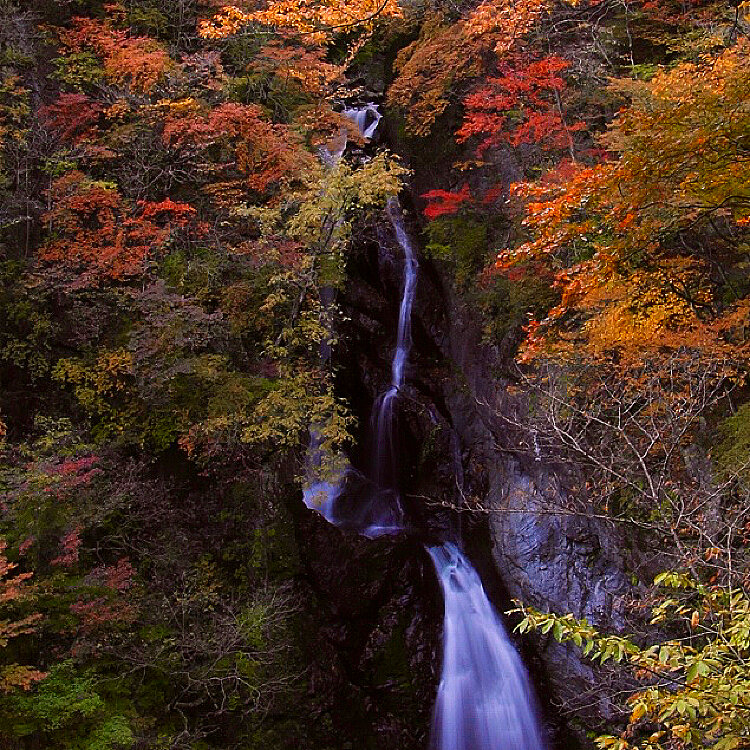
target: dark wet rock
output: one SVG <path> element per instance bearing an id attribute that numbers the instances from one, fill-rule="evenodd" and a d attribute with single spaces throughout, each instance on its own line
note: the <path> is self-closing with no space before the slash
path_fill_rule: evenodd
<path id="1" fill-rule="evenodd" d="M 510 407 L 505 380 L 498 374 L 506 370 L 500 349 L 482 344 L 479 325 L 463 302 L 446 293 L 448 331 L 446 353 L 453 363 L 455 375 L 447 386 L 444 398 L 450 421 L 461 442 L 466 492 L 487 512 L 493 547 L 493 558 L 510 594 L 532 605 L 587 618 L 593 623 L 619 631 L 624 627 L 623 598 L 631 588 L 625 570 L 622 532 L 605 520 L 581 514 L 570 514 L 563 481 L 556 469 L 514 450 L 513 436 L 503 415 Z"/>
<path id="2" fill-rule="evenodd" d="M 501 497 L 487 499 L 489 506 L 500 511 L 490 515 L 490 526 L 494 545 L 493 556 L 499 569 L 503 571 L 514 596 L 529 604 L 558 612 L 568 612 L 611 630 L 620 631 L 624 628 L 624 595 L 630 590 L 622 559 L 617 553 L 618 539 L 605 523 L 584 516 L 551 514 L 548 492 L 560 492 L 553 478 L 541 476 L 551 487 L 547 491 L 519 469 L 518 465 L 507 462 Z"/>
<path id="3" fill-rule="evenodd" d="M 380 750 L 422 750 L 427 746 L 433 699 L 438 676 L 440 617 L 431 566 L 420 545 L 405 535 L 371 540 L 334 528 L 314 512 L 302 509 L 297 520 L 298 546 L 312 600 L 307 607 L 312 619 L 310 684 L 325 721 L 329 722 L 338 747 L 376 748 Z"/>

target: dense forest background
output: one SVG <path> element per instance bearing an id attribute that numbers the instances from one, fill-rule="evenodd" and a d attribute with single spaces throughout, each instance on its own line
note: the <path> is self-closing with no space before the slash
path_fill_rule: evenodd
<path id="1" fill-rule="evenodd" d="M 318 676 L 317 606 L 300 561 L 300 485 L 311 428 L 332 457 L 349 446 L 358 426 L 322 348 L 334 347 L 345 321 L 330 292 L 348 286 L 357 249 L 378 239 L 386 200 L 404 190 L 416 213 L 426 261 L 474 313 L 486 346 L 500 352 L 505 366 L 496 381 L 508 396 L 504 419 L 515 450 L 556 469 L 567 490 L 561 513 L 584 514 L 635 530 L 661 557 L 658 581 L 633 581 L 637 632 L 605 634 L 566 613 L 521 609 L 519 631 L 547 634 L 582 651 L 608 675 L 601 684 L 621 710 L 616 718 L 584 728 L 603 748 L 750 748 L 750 610 L 748 569 L 750 464 L 750 26 L 747 3 L 673 0 L 276 1 L 225 6 L 211 0 L 50 0 L 26 4 L 0 0 L 0 609 L 0 748 L 79 750 L 346 747 L 331 717 L 338 708 Z M 385 114 L 380 143 L 365 143 L 344 108 L 374 100 Z M 461 511 L 487 511 L 468 496 Z"/>

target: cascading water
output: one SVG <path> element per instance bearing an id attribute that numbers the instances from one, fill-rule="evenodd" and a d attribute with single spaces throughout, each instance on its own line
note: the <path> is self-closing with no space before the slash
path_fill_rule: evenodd
<path id="1" fill-rule="evenodd" d="M 405 519 L 398 486 L 398 466 L 394 430 L 394 410 L 399 393 L 404 381 L 404 370 L 411 347 L 411 313 L 415 294 L 418 266 L 415 252 L 404 226 L 397 199 L 393 198 L 388 202 L 388 214 L 399 244 L 404 252 L 404 277 L 399 314 L 396 348 L 392 364 L 390 387 L 374 401 L 370 423 L 374 446 L 369 476 L 356 472 L 350 467 L 333 481 L 315 481 L 304 489 L 304 503 L 320 512 L 333 524 L 355 530 L 370 538 L 397 533 L 403 530 Z"/>
<path id="2" fill-rule="evenodd" d="M 379 126 L 382 116 L 377 106 L 373 104 L 368 104 L 364 107 L 344 109 L 341 114 L 356 124 L 364 140 L 369 142 L 374 136 Z M 348 145 L 347 128 L 342 126 L 337 134 L 325 145 L 319 147 L 318 154 L 323 164 L 332 170 L 339 163 Z"/>
<path id="3" fill-rule="evenodd" d="M 397 341 L 391 369 L 391 386 L 374 402 L 371 420 L 371 427 L 374 443 L 371 478 L 378 493 L 388 493 L 389 502 L 379 504 L 382 518 L 373 518 L 373 525 L 362 532 L 369 536 L 398 532 L 404 528 L 404 514 L 398 490 L 398 463 L 394 430 L 394 408 L 404 381 L 404 370 L 412 346 L 411 329 L 411 314 L 416 287 L 418 264 L 413 246 L 405 229 L 397 199 L 393 198 L 388 202 L 388 213 L 399 245 L 404 253 L 404 277 L 399 314 Z"/>
<path id="4" fill-rule="evenodd" d="M 546 745 L 537 716 L 534 697 L 526 671 L 516 650 L 508 637 L 502 622 L 489 601 L 477 573 L 456 545 L 449 542 L 429 549 L 444 595 L 445 609 L 442 675 L 435 707 L 432 740 L 433 750 L 542 750 Z"/>
<path id="5" fill-rule="evenodd" d="M 478 574 L 456 544 L 447 542 L 429 548 L 444 595 L 445 609 L 442 675 L 435 707 L 432 740 L 432 750 L 544 750 L 546 743 L 537 716 L 535 701 L 527 673 L 500 619 L 488 599 Z M 304 490 L 305 504 L 321 513 L 331 523 L 354 530 L 368 538 L 397 533 L 405 528 L 405 516 L 400 495 L 394 416 L 412 344 L 411 319 L 417 281 L 418 265 L 415 251 L 405 227 L 397 199 L 388 202 L 388 214 L 404 258 L 404 276 L 399 313 L 396 347 L 392 362 L 390 387 L 374 402 L 371 418 L 373 449 L 369 477 L 348 467 L 329 480 L 313 479 Z M 357 122 L 365 138 L 372 137 L 382 116 L 371 104 L 363 109 L 345 110 L 344 114 Z M 322 456 L 317 439 L 313 436 L 309 469 L 321 464 Z"/>
<path id="6" fill-rule="evenodd" d="M 369 103 L 366 107 L 345 109 L 342 114 L 356 123 L 364 139 L 369 139 L 373 137 L 379 125 L 382 116 L 376 105 Z"/>

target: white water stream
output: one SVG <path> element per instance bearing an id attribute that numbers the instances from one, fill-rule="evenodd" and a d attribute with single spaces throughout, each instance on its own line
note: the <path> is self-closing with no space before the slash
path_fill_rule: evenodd
<path id="1" fill-rule="evenodd" d="M 476 571 L 455 544 L 448 542 L 428 549 L 433 560 L 444 595 L 445 609 L 443 644 L 443 667 L 434 714 L 432 746 L 435 750 L 542 750 L 546 745 L 538 719 L 535 700 L 527 673 L 519 655 L 509 638 L 502 621 L 491 605 Z"/>
<path id="2" fill-rule="evenodd" d="M 357 108 L 345 109 L 343 112 L 344 116 L 353 121 L 358 127 L 362 135 L 365 139 L 369 139 L 373 137 L 379 125 L 382 116 L 376 105 L 370 104 L 362 108 Z"/>
<path id="3" fill-rule="evenodd" d="M 434 712 L 432 750 L 544 750 L 546 745 L 529 679 L 520 657 L 485 592 L 478 574 L 456 544 L 447 542 L 428 548 L 443 591 L 445 606 L 442 673 Z M 398 483 L 399 458 L 394 427 L 395 408 L 404 383 L 405 371 L 412 345 L 411 322 L 418 270 L 416 253 L 405 227 L 397 199 L 388 202 L 388 214 L 404 258 L 404 269 L 396 345 L 392 365 L 390 387 L 374 402 L 371 418 L 373 450 L 370 474 L 367 478 L 350 468 L 331 480 L 314 479 L 304 490 L 305 503 L 322 514 L 332 524 L 352 529 L 370 538 L 401 532 L 406 524 Z M 358 124 L 365 139 L 373 136 L 382 116 L 372 104 L 362 109 L 345 110 L 344 114 Z M 314 440 L 310 453 L 320 461 L 319 449 Z M 360 487 L 356 492 L 350 491 L 349 484 Z"/>
<path id="4" fill-rule="evenodd" d="M 342 475 L 331 480 L 315 480 L 304 489 L 303 495 L 306 505 L 320 512 L 331 524 L 352 529 L 370 538 L 399 533 L 404 529 L 405 518 L 398 486 L 398 470 L 399 464 L 394 426 L 395 408 L 404 379 L 404 371 L 411 347 L 411 314 L 415 294 L 418 266 L 415 252 L 404 226 L 397 199 L 393 198 L 388 202 L 388 212 L 399 246 L 404 250 L 404 277 L 399 314 L 396 348 L 392 364 L 391 385 L 374 401 L 370 420 L 373 449 L 369 476 L 356 472 L 350 466 Z M 356 491 L 351 490 L 352 485 L 358 487 Z M 316 452 L 318 446 L 311 446 Z"/>

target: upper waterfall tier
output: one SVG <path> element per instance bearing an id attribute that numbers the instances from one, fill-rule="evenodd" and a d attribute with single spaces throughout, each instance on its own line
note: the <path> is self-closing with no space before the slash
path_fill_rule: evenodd
<path id="1" fill-rule="evenodd" d="M 358 472 L 350 467 L 337 477 L 321 478 L 316 470 L 324 461 L 314 437 L 308 459 L 311 476 L 303 494 L 305 503 L 322 514 L 330 523 L 357 531 L 365 536 L 374 537 L 397 533 L 405 527 L 405 517 L 398 484 L 400 459 L 395 432 L 395 414 L 399 393 L 405 378 L 405 371 L 412 345 L 411 320 L 417 282 L 418 264 L 416 253 L 405 227 L 398 200 L 393 197 L 388 203 L 387 210 L 398 244 L 403 252 L 404 266 L 396 343 L 391 368 L 391 386 L 374 401 L 370 422 L 370 430 L 373 447 L 370 464 L 366 472 Z"/>
<path id="2" fill-rule="evenodd" d="M 411 327 L 412 309 L 415 295 L 418 269 L 417 258 L 409 236 L 405 228 L 397 199 L 390 199 L 388 206 L 388 211 L 398 242 L 404 253 L 404 277 L 400 307 L 396 348 L 392 364 L 392 388 L 399 389 L 403 385 L 404 373 L 404 368 L 412 346 Z"/>
<path id="3" fill-rule="evenodd" d="M 365 139 L 369 139 L 373 137 L 380 123 L 382 116 L 377 106 L 370 103 L 363 107 L 357 108 L 351 108 L 343 110 L 342 114 L 356 123 L 362 135 Z"/>

